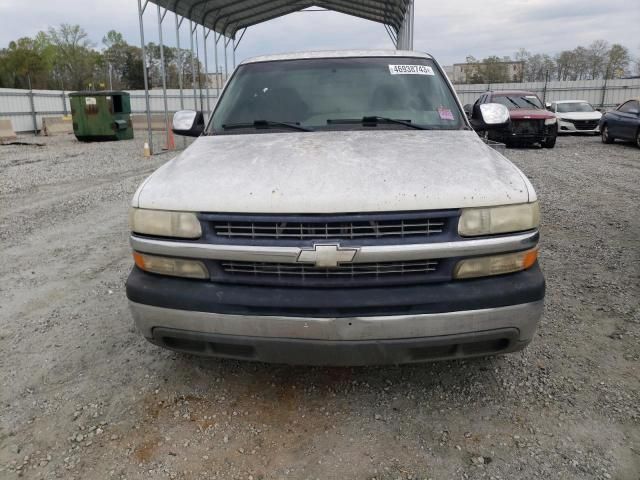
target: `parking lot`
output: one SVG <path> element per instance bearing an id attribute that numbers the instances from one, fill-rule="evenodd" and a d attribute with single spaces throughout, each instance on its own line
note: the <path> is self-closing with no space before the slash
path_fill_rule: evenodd
<path id="1" fill-rule="evenodd" d="M 555 149 L 510 149 L 505 153 L 529 176 L 540 196 L 542 211 L 541 263 L 547 280 L 546 312 L 534 342 L 523 352 L 502 357 L 385 368 L 310 368 L 257 364 L 192 357 L 158 349 L 134 332 L 123 287 L 132 263 L 128 242 L 127 219 L 129 201 L 141 180 L 170 157 L 166 154 L 142 158 L 142 138 L 123 142 L 80 144 L 71 137 L 23 137 L 22 142 L 41 142 L 44 146 L 0 146 L 0 411 L 0 477 L 98 479 L 176 478 L 181 479 L 428 479 L 639 479 L 640 461 L 640 150 L 630 144 L 603 145 L 597 137 L 560 137 Z"/>

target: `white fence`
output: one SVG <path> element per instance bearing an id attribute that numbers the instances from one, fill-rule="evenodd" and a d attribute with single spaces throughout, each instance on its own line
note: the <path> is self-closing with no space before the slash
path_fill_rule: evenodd
<path id="1" fill-rule="evenodd" d="M 472 103 L 485 91 L 509 89 L 533 91 L 546 101 L 569 99 L 580 99 L 588 101 L 597 107 L 608 109 L 612 108 L 629 98 L 640 97 L 640 79 L 620 79 L 615 80 L 559 81 L 498 84 L 468 84 L 456 85 L 455 88 L 463 104 Z M 0 89 L 0 118 L 10 118 L 15 131 L 20 132 L 40 130 L 42 117 L 70 114 L 68 91 Z M 208 110 L 205 90 L 196 92 L 195 98 L 193 89 L 184 89 L 184 108 Z M 146 113 L 144 91 L 128 91 L 131 95 L 132 113 Z M 161 90 L 151 90 L 150 95 L 150 109 L 152 113 L 164 113 L 164 105 Z M 167 90 L 168 111 L 173 112 L 181 109 L 179 90 Z M 209 106 L 212 108 L 216 100 L 216 88 L 209 88 Z"/>
<path id="2" fill-rule="evenodd" d="M 640 78 L 634 79 L 596 80 L 534 82 L 490 84 L 468 84 L 454 85 L 462 104 L 473 103 L 481 94 L 489 90 L 522 90 L 535 92 L 544 102 L 551 102 L 557 100 L 567 100 L 578 99 L 587 101 L 596 107 L 610 109 L 631 98 L 640 97 Z"/>
<path id="3" fill-rule="evenodd" d="M 42 116 L 57 116 L 71 114 L 68 92 L 47 90 L 38 90 L 0 89 L 0 119 L 5 118 L 11 119 L 15 132 L 22 132 L 40 130 L 42 126 Z M 184 108 L 189 109 L 207 110 L 207 103 L 206 92 L 197 90 L 195 103 L 193 90 L 185 90 L 183 92 L 183 102 Z M 146 113 L 145 96 L 144 90 L 140 91 L 129 91 L 131 102 L 132 113 Z M 150 90 L 150 109 L 152 113 L 164 113 L 162 90 Z M 181 109 L 179 90 L 169 89 L 167 93 L 168 111 L 173 112 Z M 216 100 L 216 88 L 209 88 L 209 106 L 213 107 Z"/>

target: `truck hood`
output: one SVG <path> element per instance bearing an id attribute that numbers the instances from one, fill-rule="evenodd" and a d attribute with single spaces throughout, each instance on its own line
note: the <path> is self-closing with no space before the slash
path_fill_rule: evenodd
<path id="1" fill-rule="evenodd" d="M 510 162 L 496 151 L 486 146 L 473 131 L 417 131 L 378 130 L 374 131 L 341 131 L 302 133 L 278 133 L 202 136 L 181 154 L 154 172 L 140 187 L 132 204 L 141 208 L 207 212 L 246 213 L 346 213 L 442 209 L 520 203 L 535 199 L 535 193 L 522 173 Z"/>
<path id="2" fill-rule="evenodd" d="M 556 117 L 554 114 L 546 110 L 538 109 L 514 109 L 510 111 L 510 116 L 512 120 L 535 119 L 548 119 Z"/>

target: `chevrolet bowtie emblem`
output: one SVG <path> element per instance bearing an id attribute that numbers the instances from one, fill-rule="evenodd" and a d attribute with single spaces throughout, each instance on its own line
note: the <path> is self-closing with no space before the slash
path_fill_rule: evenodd
<path id="1" fill-rule="evenodd" d="M 328 268 L 336 268 L 339 264 L 352 262 L 358 250 L 354 248 L 340 248 L 340 246 L 336 244 L 332 244 L 330 245 L 314 245 L 314 249 L 302 249 L 297 259 L 297 262 L 304 263 L 311 263 L 315 265 L 315 267 Z"/>

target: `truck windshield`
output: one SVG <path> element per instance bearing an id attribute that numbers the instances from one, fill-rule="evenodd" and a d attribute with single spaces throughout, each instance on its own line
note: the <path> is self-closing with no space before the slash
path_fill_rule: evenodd
<path id="1" fill-rule="evenodd" d="M 423 58 L 397 57 L 356 57 L 272 61 L 246 64 L 239 67 L 217 105 L 206 133 L 227 134 L 285 131 L 365 129 L 460 129 L 466 126 L 452 92 L 432 60 Z M 291 126 L 303 127 L 297 130 Z"/>
<path id="2" fill-rule="evenodd" d="M 492 98 L 492 102 L 501 103 L 511 110 L 520 108 L 525 109 L 542 109 L 542 103 L 536 95 L 494 95 Z"/>

